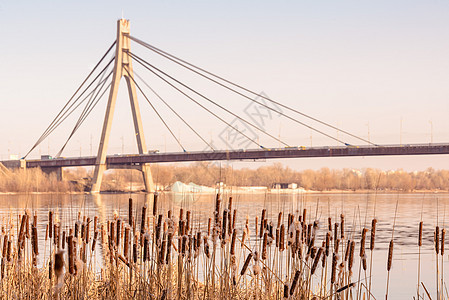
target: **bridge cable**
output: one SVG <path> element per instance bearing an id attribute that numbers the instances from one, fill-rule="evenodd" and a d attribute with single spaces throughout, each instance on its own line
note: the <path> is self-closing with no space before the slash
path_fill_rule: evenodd
<path id="1" fill-rule="evenodd" d="M 255 125 L 245 119 L 241 117 L 219 104 L 207 97 L 193 89 L 166 73 L 136 55 L 132 53 L 130 53 L 133 58 L 135 59 L 139 59 L 156 70 L 172 80 L 183 86 L 194 93 L 211 103 L 230 114 L 238 119 L 270 137 L 288 147 L 289 147 L 289 145 Z"/>
<path id="2" fill-rule="evenodd" d="M 242 86 L 199 67 L 169 53 L 162 50 L 143 41 L 132 36 L 130 36 L 130 39 L 145 47 L 158 54 L 205 78 L 229 90 L 258 104 L 276 112 L 288 118 L 288 116 L 279 111 L 276 110 L 261 103 L 256 100 L 249 97 L 236 90 L 229 87 L 220 82 L 197 71 L 187 66 L 190 66 L 205 73 L 225 82 L 243 90 L 254 95 L 269 101 L 309 119 L 355 138 L 375 146 L 379 146 L 377 144 L 346 131 L 330 124 L 313 117 L 281 103 L 277 101 L 273 100 L 268 97 L 259 94 Z M 302 122 L 301 125 L 306 126 Z M 346 145 L 348 143 L 343 143 Z"/>
<path id="3" fill-rule="evenodd" d="M 100 60 L 94 68 L 75 92 L 72 96 L 53 120 L 44 132 L 33 146 L 27 153 L 23 158 L 25 158 L 60 124 L 60 120 L 66 115 L 68 110 L 72 108 L 73 106 L 80 98 L 89 88 L 96 80 L 106 69 L 112 62 L 116 58 L 112 58 L 104 69 L 96 77 L 83 91 L 75 100 L 71 105 L 70 103 L 90 77 L 95 71 L 115 44 L 115 41 L 105 54 Z"/>
<path id="4" fill-rule="evenodd" d="M 114 58 L 111 59 L 111 60 L 103 69 L 92 81 L 83 91 L 77 98 L 67 109 L 59 118 L 58 120 L 52 127 L 48 132 L 43 135 L 43 139 L 44 139 L 49 135 L 66 119 L 84 102 L 87 98 L 91 96 L 94 91 L 89 92 L 77 105 L 77 103 L 82 96 L 83 96 L 101 75 L 102 77 L 104 73 L 107 69 L 114 60 Z"/>
<path id="5" fill-rule="evenodd" d="M 92 92 L 94 92 L 87 103 L 74 127 L 72 131 L 66 141 L 62 147 L 56 155 L 56 157 L 60 157 L 60 156 L 68 143 L 75 133 L 80 127 L 92 110 L 108 89 L 112 82 L 110 83 L 102 93 L 101 92 L 107 81 L 113 72 L 111 71 L 103 80 L 104 74 L 97 85 Z M 100 97 L 97 96 L 101 93 Z"/>
<path id="6" fill-rule="evenodd" d="M 215 151 L 215 150 L 199 133 L 186 121 L 158 94 L 142 77 L 138 75 L 136 71 L 134 69 L 134 74 L 138 79 L 142 81 L 145 86 L 150 89 L 152 93 L 164 103 L 180 120 L 187 126 L 213 151 Z"/>
<path id="7" fill-rule="evenodd" d="M 66 114 L 63 118 L 58 121 L 57 126 L 51 129 L 45 137 L 46 137 L 52 133 L 57 127 L 58 126 L 64 122 L 80 105 L 89 97 L 95 93 L 95 90 L 93 90 L 87 94 L 76 106 L 72 108 L 70 112 Z M 113 73 L 111 72 L 112 73 L 108 75 L 108 77 Z M 104 81 L 106 81 L 105 79 Z"/>
<path id="8" fill-rule="evenodd" d="M 137 59 L 134 60 L 137 62 L 169 85 L 180 93 L 182 94 L 196 104 L 224 123 L 229 127 L 233 129 L 240 134 L 245 137 L 250 141 L 255 144 L 259 147 L 263 149 L 265 149 L 265 147 L 261 145 L 253 139 L 248 136 L 241 131 L 236 128 L 213 112 L 197 101 L 184 92 L 164 78 L 152 70 L 152 69 L 145 65 Z"/>
<path id="9" fill-rule="evenodd" d="M 182 148 L 183 152 L 187 152 L 185 148 L 184 148 L 179 140 L 174 134 L 162 117 L 143 91 L 131 75 L 126 67 L 124 67 L 124 68 L 127 73 L 129 78 L 131 78 L 134 83 L 143 96 L 150 105 L 161 121 L 162 122 L 173 137 L 181 148 Z"/>

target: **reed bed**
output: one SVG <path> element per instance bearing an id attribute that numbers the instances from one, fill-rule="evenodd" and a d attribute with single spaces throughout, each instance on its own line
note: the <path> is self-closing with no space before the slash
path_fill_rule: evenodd
<path id="1" fill-rule="evenodd" d="M 181 207 L 179 211 L 161 210 L 159 195 L 155 194 L 152 203 L 138 207 L 130 197 L 125 218 L 116 213 L 103 219 L 98 216 L 78 212 L 73 220 L 61 220 L 55 211 L 49 210 L 46 220 L 39 220 L 34 212 L 28 210 L 5 221 L 1 229 L 0 248 L 1 259 L 0 272 L 0 299 L 9 299 L 168 299 L 373 299 L 371 280 L 372 269 L 381 267 L 372 265 L 375 248 L 377 218 L 371 219 L 371 227 L 353 224 L 342 213 L 335 221 L 330 217 L 324 223 L 306 209 L 294 212 L 280 211 L 271 219 L 265 208 L 252 221 L 246 216 L 241 216 L 231 197 L 224 199 L 220 194 L 216 195 L 212 213 L 204 224 L 194 221 L 195 212 Z M 436 278 L 437 294 L 432 299 L 447 299 L 443 273 L 444 242 L 446 230 L 437 226 L 434 235 L 437 270 Z M 418 270 L 417 298 L 431 297 L 425 285 L 420 279 Z M 394 260 L 392 235 L 385 271 L 385 277 L 390 273 Z M 422 232 L 423 224 L 421 220 L 417 234 L 419 250 L 422 245 Z M 45 228 L 45 236 L 39 232 L 38 228 Z"/>

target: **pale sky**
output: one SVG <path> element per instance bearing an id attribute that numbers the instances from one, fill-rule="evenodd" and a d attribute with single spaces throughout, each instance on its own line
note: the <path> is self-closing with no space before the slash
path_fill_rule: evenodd
<path id="1" fill-rule="evenodd" d="M 234 1 L 78 1 L 70 3 L 53 1 L 0 1 L 0 28 L 2 39 L 0 54 L 0 159 L 7 159 L 10 154 L 24 155 L 31 147 L 113 41 L 116 34 L 116 21 L 123 16 L 131 21 L 131 35 L 278 101 L 378 144 L 439 143 L 449 142 L 449 17 L 449 2 L 441 1 Z M 221 149 L 244 147 L 226 134 L 226 125 L 216 120 L 135 64 L 135 70 L 206 139 Z M 296 169 L 328 167 L 333 168 L 356 168 L 375 167 L 385 169 L 421 170 L 429 167 L 449 169 L 449 156 L 305 159 L 280 161 Z M 232 95 L 175 67 L 133 42 L 132 51 L 184 81 L 241 116 L 247 116 L 253 107 L 247 100 Z M 284 118 L 273 115 L 265 119 L 261 127 L 290 145 L 321 146 L 338 144 Z M 124 81 L 122 81 L 113 124 L 109 154 L 136 152 L 132 122 Z M 105 96 L 68 145 L 62 156 L 83 156 L 96 153 L 107 100 Z M 181 151 L 180 147 L 160 122 L 143 97 L 139 95 L 147 146 L 161 151 Z M 207 146 L 193 134 L 148 91 L 148 95 L 188 151 L 204 150 Z M 56 154 L 73 126 L 80 111 L 69 119 L 31 154 L 30 158 L 49 153 Z M 279 143 L 258 133 L 257 141 L 267 147 L 279 147 Z M 362 144 L 331 129 L 329 134 L 354 144 Z M 235 163 L 234 166 L 259 166 L 272 161 L 254 163 Z M 220 111 L 221 116 L 230 123 L 235 118 Z"/>

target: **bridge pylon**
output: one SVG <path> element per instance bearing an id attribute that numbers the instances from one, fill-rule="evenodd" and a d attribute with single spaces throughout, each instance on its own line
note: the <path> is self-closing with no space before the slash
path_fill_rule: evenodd
<path id="1" fill-rule="evenodd" d="M 103 174 L 107 168 L 106 161 L 107 150 L 111 128 L 118 90 L 121 78 L 125 77 L 127 85 L 134 125 L 135 132 L 139 154 L 143 154 L 147 152 L 139 106 L 137 98 L 136 87 L 132 76 L 134 76 L 131 57 L 129 53 L 130 49 L 130 24 L 129 20 L 123 19 L 117 20 L 117 35 L 115 60 L 112 83 L 110 89 L 107 107 L 97 156 L 95 164 L 95 169 L 91 189 L 91 193 L 96 193 L 100 192 Z M 147 192 L 154 192 L 154 185 L 150 168 L 148 163 L 144 163 L 134 167 L 142 172 L 145 186 Z"/>

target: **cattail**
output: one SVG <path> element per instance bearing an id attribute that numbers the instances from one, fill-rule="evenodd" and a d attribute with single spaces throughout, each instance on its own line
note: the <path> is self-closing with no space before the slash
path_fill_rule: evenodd
<path id="1" fill-rule="evenodd" d="M 263 208 L 261 217 L 260 228 L 259 237 L 262 238 L 264 229 L 264 222 L 266 215 L 266 209 L 264 209 Z"/>
<path id="2" fill-rule="evenodd" d="M 143 235 L 145 232 L 145 228 L 146 212 L 147 208 L 145 204 L 142 208 L 141 223 L 141 234 Z"/>
<path id="3" fill-rule="evenodd" d="M 278 217 L 277 228 L 279 228 L 281 223 L 282 216 L 282 212 L 279 212 Z"/>
<path id="4" fill-rule="evenodd" d="M 440 252 L 443 257 L 444 254 L 444 248 L 445 238 L 445 234 L 446 230 L 444 229 L 442 229 L 441 234 L 441 250 Z"/>
<path id="5" fill-rule="evenodd" d="M 170 263 L 171 253 L 171 247 L 172 249 L 171 244 L 172 246 L 173 233 L 169 232 L 168 234 L 167 245 L 166 262 L 166 264 L 168 264 Z"/>
<path id="6" fill-rule="evenodd" d="M 331 235 L 331 231 L 329 231 L 326 233 L 325 248 L 325 256 L 328 257 L 329 255 L 330 241 Z"/>
<path id="7" fill-rule="evenodd" d="M 338 238 L 338 229 L 339 225 L 338 223 L 334 223 L 334 240 L 335 242 Z"/>
<path id="8" fill-rule="evenodd" d="M 360 246 L 360 257 L 363 257 L 365 254 L 365 246 L 366 234 L 368 230 L 369 229 L 363 228 L 362 230 Z"/>
<path id="9" fill-rule="evenodd" d="M 90 235 L 90 226 L 91 220 L 88 216 L 85 228 L 85 239 L 86 243 L 89 243 Z"/>
<path id="10" fill-rule="evenodd" d="M 334 284 L 336 279 L 336 272 L 338 260 L 338 257 L 336 253 L 333 253 L 332 262 L 331 280 L 331 283 Z"/>
<path id="11" fill-rule="evenodd" d="M 257 238 L 258 234 L 258 216 L 255 216 L 255 235 Z"/>
<path id="12" fill-rule="evenodd" d="M 354 260 L 354 254 L 355 246 L 355 242 L 353 241 L 351 241 L 350 246 L 349 256 L 348 269 L 351 276 L 352 272 L 352 268 Z"/>
<path id="13" fill-rule="evenodd" d="M 251 253 L 249 253 L 245 261 L 240 273 L 242 277 L 244 275 L 246 271 L 253 256 L 253 254 Z"/>
<path id="14" fill-rule="evenodd" d="M 75 222 L 74 235 L 75 238 L 78 238 L 79 225 L 78 222 Z M 108 222 L 108 231 L 109 229 L 109 220 Z M 50 237 L 51 239 L 51 236 Z"/>
<path id="15" fill-rule="evenodd" d="M 246 230 L 243 230 L 241 244 L 241 248 L 242 248 L 244 247 L 247 233 Z"/>
<path id="16" fill-rule="evenodd" d="M 144 238 L 144 243 L 143 258 L 144 262 L 148 260 L 149 258 L 149 241 L 147 235 L 145 235 Z"/>
<path id="17" fill-rule="evenodd" d="M 294 252 L 296 252 L 298 250 L 300 242 L 301 242 L 300 239 L 300 230 L 298 229 L 296 229 L 295 234 L 295 244 L 294 248 L 295 246 Z"/>
<path id="18" fill-rule="evenodd" d="M 317 267 L 323 251 L 323 249 L 324 248 L 320 247 L 315 257 L 315 259 L 312 266 L 311 271 L 311 275 L 313 275 Z"/>
<path id="19" fill-rule="evenodd" d="M 422 220 L 419 224 L 419 231 L 418 246 L 421 247 L 422 245 L 422 237 L 423 227 L 423 223 Z"/>
<path id="20" fill-rule="evenodd" d="M 211 228 L 211 223 L 212 219 L 210 217 L 208 220 L 208 232 L 207 230 L 208 234 L 206 235 L 210 236 Z"/>
<path id="21" fill-rule="evenodd" d="M 218 225 L 219 221 L 219 217 L 221 201 L 221 198 L 219 193 L 218 192 L 216 197 L 215 214 L 215 224 Z"/>
<path id="22" fill-rule="evenodd" d="M 162 219 L 163 215 L 160 214 L 158 217 L 157 225 L 156 230 L 156 234 L 155 239 L 156 237 L 156 242 L 159 246 L 160 242 L 161 231 L 162 223 Z"/>
<path id="23" fill-rule="evenodd" d="M 302 219 L 305 224 L 306 222 L 307 209 L 303 209 L 303 218 Z"/>
<path id="24" fill-rule="evenodd" d="M 233 210 L 232 225 L 232 229 L 236 228 L 235 227 L 236 218 L 237 210 L 235 209 Z"/>
<path id="25" fill-rule="evenodd" d="M 8 262 L 11 261 L 11 255 L 12 241 L 10 240 L 8 240 L 7 253 L 7 260 Z"/>
<path id="26" fill-rule="evenodd" d="M 207 258 L 210 258 L 210 248 L 207 237 L 204 237 L 204 252 Z"/>
<path id="27" fill-rule="evenodd" d="M 163 264 L 164 263 L 165 255 L 167 244 L 167 240 L 165 238 L 165 232 L 164 235 L 164 239 L 162 241 L 161 249 L 159 253 L 159 264 Z"/>
<path id="28" fill-rule="evenodd" d="M 351 242 L 349 239 L 347 242 L 345 254 L 344 261 L 347 261 L 349 257 L 350 250 L 350 246 Z"/>
<path id="29" fill-rule="evenodd" d="M 292 296 L 293 295 L 297 284 L 299 279 L 300 273 L 300 272 L 298 269 L 296 272 L 290 288 L 290 296 Z"/>
<path id="30" fill-rule="evenodd" d="M 186 216 L 186 234 L 189 234 L 190 230 L 191 213 L 190 211 L 189 211 L 187 211 Z"/>
<path id="31" fill-rule="evenodd" d="M 130 226 L 132 225 L 133 209 L 133 199 L 130 197 L 128 200 L 128 222 Z M 95 230 L 94 231 L 95 233 Z"/>
<path id="32" fill-rule="evenodd" d="M 222 239 L 225 244 L 226 237 L 227 221 L 227 212 L 228 214 L 227 210 L 224 210 L 223 212 L 223 216 L 222 233 Z"/>
<path id="33" fill-rule="evenodd" d="M 133 242 L 133 262 L 134 264 L 137 263 L 137 240 L 134 244 Z"/>
<path id="34" fill-rule="evenodd" d="M 157 215 L 157 211 L 158 197 L 159 196 L 157 192 L 155 192 L 153 198 L 154 199 L 153 204 L 153 216 L 156 216 Z"/>
<path id="35" fill-rule="evenodd" d="M 375 218 L 373 219 L 372 220 L 371 235 L 370 246 L 370 250 L 373 251 L 375 246 L 375 239 L 376 229 L 377 219 Z"/>
<path id="36" fill-rule="evenodd" d="M 56 276 L 57 279 L 59 280 L 63 273 L 64 260 L 63 259 L 63 252 L 61 251 L 57 251 L 59 252 L 55 253 L 54 260 L 54 272 Z"/>
<path id="37" fill-rule="evenodd" d="M 336 293 L 340 293 L 345 290 L 354 286 L 355 286 L 355 283 L 353 282 L 351 283 L 346 285 L 336 290 Z"/>
<path id="38" fill-rule="evenodd" d="M 344 214 L 341 214 L 340 217 L 341 221 L 340 223 L 341 239 L 344 239 L 345 237 L 344 225 L 345 219 Z"/>
<path id="39" fill-rule="evenodd" d="M 439 226 L 436 226 L 435 233 L 435 249 L 437 255 L 439 252 Z"/>
<path id="40" fill-rule="evenodd" d="M 127 227 L 125 227 L 124 245 L 124 255 L 127 260 L 129 260 L 129 251 L 130 233 L 130 229 L 127 225 Z M 96 235 L 96 232 L 95 233 Z M 94 240 L 95 242 L 95 239 Z"/>
<path id="41" fill-rule="evenodd" d="M 262 254 L 262 258 L 264 261 L 267 257 L 267 239 L 268 235 L 266 231 L 263 236 L 263 243 Z"/>
<path id="42" fill-rule="evenodd" d="M 8 239 L 8 235 L 5 235 L 3 241 L 3 245 L 2 256 L 4 259 L 7 255 L 7 251 Z"/>
<path id="43" fill-rule="evenodd" d="M 328 217 L 328 229 L 331 233 L 332 229 L 332 218 L 330 217 Z"/>
<path id="44" fill-rule="evenodd" d="M 289 297 L 288 293 L 289 295 L 289 286 L 286 284 L 284 284 L 284 287 L 283 298 L 286 299 Z"/>
<path id="45" fill-rule="evenodd" d="M 201 233 L 202 232 L 198 231 L 196 237 L 196 249 L 199 249 L 201 245 Z M 234 240 L 234 245 L 235 243 L 235 242 Z M 233 239 L 235 240 L 235 238 Z M 232 250 L 232 247 L 231 248 Z"/>
<path id="46" fill-rule="evenodd" d="M 115 243 L 115 235 L 116 231 L 115 226 L 115 222 L 113 221 L 111 222 L 110 223 L 110 231 L 109 242 L 111 246 Z"/>
<path id="47" fill-rule="evenodd" d="M 365 270 L 366 272 L 367 268 L 367 263 L 366 256 L 365 254 L 362 258 L 362 264 L 363 270 Z"/>
<path id="48" fill-rule="evenodd" d="M 39 254 L 38 247 L 38 238 L 37 229 L 33 224 L 32 229 L 32 233 L 31 237 L 32 241 L 32 249 L 35 256 L 37 256 Z"/>
<path id="49" fill-rule="evenodd" d="M 69 272 L 70 274 L 74 274 L 74 253 L 73 236 L 71 235 L 69 235 L 68 240 L 68 248 L 69 266 Z"/>
<path id="50" fill-rule="evenodd" d="M 61 248 L 64 249 L 65 249 L 66 239 L 67 238 L 66 235 L 66 231 L 63 231 L 62 239 L 62 243 Z"/>
<path id="51" fill-rule="evenodd" d="M 185 235 L 183 236 L 182 237 L 181 252 L 182 255 L 184 256 L 186 252 L 186 250 L 188 239 L 187 241 L 188 237 Z"/>
<path id="52" fill-rule="evenodd" d="M 285 247 L 284 249 L 284 244 L 285 228 L 284 224 L 282 224 L 280 230 L 280 240 L 279 245 L 280 251 L 284 251 Z"/>
<path id="53" fill-rule="evenodd" d="M 95 251 L 96 243 L 98 235 L 98 231 L 94 231 L 94 237 L 92 243 L 92 252 L 93 252 Z"/>
<path id="54" fill-rule="evenodd" d="M 49 227 L 48 225 L 49 231 L 49 237 L 52 238 L 53 221 L 53 212 L 51 211 L 49 211 L 49 225 L 48 223 Z"/>
<path id="55" fill-rule="evenodd" d="M 337 255 L 339 251 L 339 247 L 340 239 L 336 239 L 334 242 L 334 251 Z"/>
<path id="56" fill-rule="evenodd" d="M 235 248 L 236 236 L 237 232 L 236 234 L 236 229 L 234 229 L 233 232 L 231 242 L 231 246 L 230 253 L 231 255 L 235 255 Z M 232 200 L 232 197 L 231 198 Z"/>
<path id="57" fill-rule="evenodd" d="M 387 267 L 387 271 L 390 271 L 392 263 L 393 249 L 393 239 L 390 240 L 388 256 Z"/>

